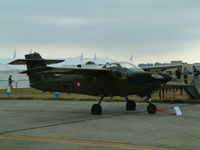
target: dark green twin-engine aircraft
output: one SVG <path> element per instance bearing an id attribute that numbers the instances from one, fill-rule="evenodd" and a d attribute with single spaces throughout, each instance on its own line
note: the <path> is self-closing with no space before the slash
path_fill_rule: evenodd
<path id="1" fill-rule="evenodd" d="M 142 97 L 147 97 L 148 102 L 147 111 L 148 113 L 153 114 L 155 113 L 157 109 L 155 105 L 151 103 L 151 94 L 160 88 L 165 84 L 173 78 L 167 74 L 163 73 L 149 72 L 151 68 L 147 68 L 146 72 L 142 69 L 135 66 L 129 63 L 119 62 L 113 63 L 109 63 L 101 65 L 94 67 L 90 67 L 78 65 L 77 67 L 68 67 L 63 68 L 53 67 L 47 66 L 47 64 L 59 63 L 65 60 L 58 60 L 44 59 L 38 53 L 34 53 L 25 55 L 25 59 L 19 59 L 9 63 L 10 64 L 27 64 L 27 70 L 20 73 L 26 73 L 29 77 L 31 87 L 44 91 L 58 92 L 87 94 L 88 95 L 99 96 L 100 98 L 99 102 L 91 107 L 91 114 L 96 115 L 101 115 L 102 111 L 101 103 L 104 97 L 113 96 L 120 96 L 125 97 L 126 101 L 126 110 L 136 110 L 136 103 L 128 99 L 128 95 L 136 95 Z M 168 66 L 168 68 L 178 67 L 176 66 Z M 156 67 L 152 67 L 153 70 Z M 159 68 L 163 70 L 163 67 Z"/>

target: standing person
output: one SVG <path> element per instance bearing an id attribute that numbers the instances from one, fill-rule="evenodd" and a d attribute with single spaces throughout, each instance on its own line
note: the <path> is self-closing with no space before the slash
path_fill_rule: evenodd
<path id="1" fill-rule="evenodd" d="M 188 76 L 190 73 L 185 66 L 183 72 L 183 78 L 186 85 L 188 82 Z"/>
<path id="2" fill-rule="evenodd" d="M 9 85 L 11 89 L 12 87 L 12 75 L 10 75 L 8 81 L 8 87 Z"/>
<path id="3" fill-rule="evenodd" d="M 196 85 L 198 82 L 199 69 L 198 71 L 194 65 L 193 67 L 193 79 L 195 82 Z"/>
<path id="4" fill-rule="evenodd" d="M 181 67 L 177 67 L 179 68 L 175 71 L 176 77 L 179 83 L 181 80 Z"/>

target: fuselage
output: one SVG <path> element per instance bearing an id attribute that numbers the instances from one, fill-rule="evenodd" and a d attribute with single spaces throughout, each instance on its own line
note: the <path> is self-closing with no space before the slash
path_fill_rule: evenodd
<path id="1" fill-rule="evenodd" d="M 114 63 L 110 64 L 107 64 L 102 67 L 111 69 L 111 74 L 92 76 L 94 75 L 84 75 L 75 73 L 63 74 L 58 74 L 54 75 L 54 78 L 42 81 L 36 82 L 31 84 L 32 87 L 45 91 L 71 93 L 77 93 L 98 96 L 116 96 L 137 95 L 143 97 L 153 93 L 157 90 L 164 84 L 170 80 L 172 80 L 170 76 L 166 74 L 157 73 L 153 72 L 145 72 L 141 69 L 134 66 L 135 68 L 122 67 L 122 65 L 118 63 Z"/>

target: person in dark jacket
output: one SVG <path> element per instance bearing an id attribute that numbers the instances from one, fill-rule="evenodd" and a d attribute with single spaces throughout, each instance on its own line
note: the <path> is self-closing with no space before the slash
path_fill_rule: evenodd
<path id="1" fill-rule="evenodd" d="M 188 76 L 190 73 L 185 66 L 183 72 L 183 78 L 186 85 L 188 82 Z"/>
<path id="2" fill-rule="evenodd" d="M 181 83 L 181 67 L 178 67 L 178 68 L 175 72 L 176 77 L 179 83 L 180 81 Z"/>
<path id="3" fill-rule="evenodd" d="M 10 75 L 8 81 L 8 87 L 9 85 L 12 89 L 12 75 Z"/>

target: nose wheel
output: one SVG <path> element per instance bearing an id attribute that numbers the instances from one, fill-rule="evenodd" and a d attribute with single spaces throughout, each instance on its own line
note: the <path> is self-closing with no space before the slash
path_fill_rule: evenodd
<path id="1" fill-rule="evenodd" d="M 155 114 L 157 110 L 157 109 L 156 105 L 155 105 L 151 103 L 149 103 L 149 105 L 147 107 L 147 112 L 150 114 Z"/>
<path id="2" fill-rule="evenodd" d="M 154 105 L 151 101 L 151 96 L 150 94 L 146 100 L 148 100 L 148 104 L 149 103 L 147 107 L 147 112 L 150 114 L 155 114 L 157 112 L 157 108 L 156 105 Z"/>

